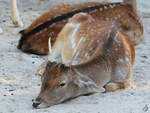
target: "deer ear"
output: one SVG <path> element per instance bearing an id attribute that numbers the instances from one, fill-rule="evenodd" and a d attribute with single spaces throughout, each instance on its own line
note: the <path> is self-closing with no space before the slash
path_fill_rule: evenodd
<path id="1" fill-rule="evenodd" d="M 95 82 L 85 75 L 80 75 L 82 76 L 78 75 L 75 75 L 75 78 L 73 80 L 74 84 L 78 86 L 78 87 L 82 89 L 83 87 L 84 89 L 84 91 L 90 93 L 101 92 L 105 92 L 105 88 L 104 90 L 103 86 L 97 86 L 97 84 Z"/>

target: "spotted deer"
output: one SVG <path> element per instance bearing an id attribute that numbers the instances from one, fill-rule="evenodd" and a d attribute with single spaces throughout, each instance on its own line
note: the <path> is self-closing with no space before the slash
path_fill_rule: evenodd
<path id="1" fill-rule="evenodd" d="M 74 15 L 80 12 L 84 12 L 89 14 L 94 18 L 97 20 L 102 21 L 114 21 L 121 27 L 119 28 L 128 35 L 133 44 L 137 44 L 141 41 L 141 37 L 143 34 L 143 26 L 137 13 L 136 6 L 136 0 L 122 0 L 124 1 L 119 3 L 93 2 L 86 2 L 78 4 L 73 4 L 73 5 L 66 3 L 62 3 L 57 5 L 53 7 L 48 11 L 43 14 L 32 23 L 29 27 L 25 29 L 20 32 L 22 35 L 19 41 L 18 48 L 25 52 L 27 52 L 42 55 L 46 55 L 49 53 L 48 46 L 48 41 L 49 37 L 51 37 L 52 43 L 52 47 L 56 40 L 59 33 L 64 26 L 67 22 L 67 20 L 73 16 Z"/>
<path id="2" fill-rule="evenodd" d="M 67 24 L 66 24 L 58 35 L 58 37 L 52 48 L 51 45 L 51 41 L 49 41 L 49 49 L 50 51 L 49 56 L 49 60 L 46 65 L 45 71 L 41 77 L 41 81 L 42 83 L 40 92 L 38 96 L 33 103 L 33 108 L 45 108 L 57 104 L 61 103 L 68 99 L 80 96 L 81 95 L 107 91 L 115 91 L 121 89 L 130 87 L 132 79 L 132 68 L 134 61 L 134 48 L 132 43 L 129 39 L 127 35 L 118 28 L 117 24 L 110 22 L 103 21 L 98 21 L 94 19 L 91 15 L 83 13 L 79 13 L 70 18 Z"/>

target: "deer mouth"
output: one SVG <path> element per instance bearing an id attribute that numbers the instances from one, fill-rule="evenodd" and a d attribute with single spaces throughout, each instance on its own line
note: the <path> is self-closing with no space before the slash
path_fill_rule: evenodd
<path id="1" fill-rule="evenodd" d="M 37 109 L 50 107 L 50 105 L 47 105 L 49 104 L 45 101 L 34 101 L 32 105 L 33 107 L 33 108 Z"/>

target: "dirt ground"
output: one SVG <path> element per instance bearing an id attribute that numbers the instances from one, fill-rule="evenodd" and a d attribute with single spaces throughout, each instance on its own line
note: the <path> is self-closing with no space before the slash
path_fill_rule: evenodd
<path id="1" fill-rule="evenodd" d="M 135 63 L 134 68 L 134 79 L 135 89 L 127 89 L 118 91 L 111 93 L 104 93 L 106 94 L 99 93 L 88 96 L 82 96 L 65 103 L 53 106 L 46 109 L 32 109 L 32 99 L 38 95 L 40 88 L 40 77 L 34 75 L 37 68 L 43 61 L 45 57 L 44 56 L 40 56 L 29 54 L 24 53 L 18 50 L 16 46 L 20 37 L 18 33 L 19 30 L 24 29 L 22 28 L 17 28 L 13 26 L 10 20 L 9 0 L 0 0 L 0 26 L 3 30 L 3 34 L 0 34 L 0 113 L 150 113 L 150 0 L 139 0 L 138 5 L 139 13 L 141 17 L 144 24 L 144 32 L 143 39 L 142 43 L 135 47 L 136 55 Z M 19 8 L 21 12 L 21 18 L 23 19 L 23 23 L 25 24 L 24 28 L 26 27 L 37 17 L 44 11 L 53 5 L 61 1 L 67 1 L 75 3 L 82 1 L 88 1 L 86 0 L 40 0 L 24 0 L 18 0 Z"/>

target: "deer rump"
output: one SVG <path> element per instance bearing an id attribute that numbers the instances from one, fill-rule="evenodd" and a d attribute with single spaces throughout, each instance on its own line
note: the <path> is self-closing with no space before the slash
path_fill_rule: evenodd
<path id="1" fill-rule="evenodd" d="M 128 5 L 129 4 L 117 3 L 111 3 L 91 2 L 85 2 L 87 3 L 82 3 L 73 5 L 62 3 L 53 7 L 48 11 L 43 14 L 31 24 L 28 28 L 21 31 L 22 36 L 20 40 L 19 41 L 18 48 L 25 52 L 37 54 L 42 55 L 46 55 L 49 53 L 48 44 L 48 39 L 51 38 L 52 43 L 52 47 L 56 40 L 59 33 L 64 26 L 67 22 L 69 18 L 70 18 L 74 15 L 81 12 L 85 12 L 89 14 L 95 19 L 101 21 L 115 21 L 126 34 L 128 34 L 133 44 L 137 44 L 141 39 L 141 35 L 143 34 L 143 27 L 141 23 L 138 21 L 140 20 L 135 11 L 134 13 L 132 6 Z"/>

